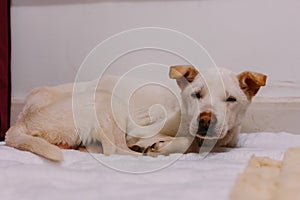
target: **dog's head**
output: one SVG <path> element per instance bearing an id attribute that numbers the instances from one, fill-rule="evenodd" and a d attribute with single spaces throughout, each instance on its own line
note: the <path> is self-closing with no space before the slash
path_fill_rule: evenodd
<path id="1" fill-rule="evenodd" d="M 181 90 L 182 104 L 182 123 L 185 129 L 189 130 L 190 134 L 199 138 L 221 139 L 225 137 L 227 133 L 237 131 L 240 125 L 253 96 L 257 93 L 261 86 L 264 86 L 266 82 L 266 76 L 262 74 L 253 72 L 246 71 L 237 75 L 230 71 L 222 68 L 214 68 L 206 69 L 200 72 L 192 66 L 171 66 L 169 74 L 170 78 L 176 79 L 177 83 Z"/>

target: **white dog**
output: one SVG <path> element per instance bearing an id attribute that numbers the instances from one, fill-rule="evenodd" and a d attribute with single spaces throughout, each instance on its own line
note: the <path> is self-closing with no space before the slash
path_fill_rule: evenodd
<path id="1" fill-rule="evenodd" d="M 54 161 L 62 161 L 62 154 L 59 148 L 71 148 L 76 149 L 81 146 L 87 146 L 101 142 L 104 154 L 133 154 L 138 155 L 145 153 L 150 155 L 175 153 L 196 152 L 205 138 L 216 142 L 216 146 L 236 146 L 237 136 L 243 118 L 252 98 L 266 82 L 266 75 L 252 72 L 244 72 L 238 75 L 224 69 L 218 68 L 202 70 L 200 74 L 193 66 L 172 66 L 169 75 L 171 79 L 175 79 L 181 91 L 181 100 L 178 102 L 176 97 L 166 88 L 154 86 L 143 87 L 132 95 L 131 100 L 127 102 L 112 91 L 119 78 L 109 76 L 102 78 L 96 91 L 89 88 L 97 82 L 81 83 L 77 88 L 77 93 L 73 95 L 73 84 L 68 84 L 55 87 L 45 87 L 34 89 L 27 97 L 24 108 L 17 121 L 7 132 L 5 141 L 7 145 L 23 150 L 27 150 Z M 72 100 L 79 99 L 76 112 L 72 108 Z M 96 94 L 92 102 L 88 97 L 91 92 Z M 164 109 L 153 109 L 153 105 L 160 104 Z M 91 109 L 96 111 L 95 119 L 90 114 Z M 125 90 L 127 84 L 123 84 Z"/>

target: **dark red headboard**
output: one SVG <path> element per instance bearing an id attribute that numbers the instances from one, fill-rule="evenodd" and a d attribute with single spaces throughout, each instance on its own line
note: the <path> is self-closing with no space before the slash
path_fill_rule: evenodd
<path id="1" fill-rule="evenodd" d="M 0 135 L 0 140 L 4 140 L 5 133 L 9 127 L 10 117 L 11 92 L 11 82 L 10 59 L 11 52 L 10 45 L 10 0 L 2 0 L 0 3 L 0 60 L 0 126 L 1 130 Z"/>

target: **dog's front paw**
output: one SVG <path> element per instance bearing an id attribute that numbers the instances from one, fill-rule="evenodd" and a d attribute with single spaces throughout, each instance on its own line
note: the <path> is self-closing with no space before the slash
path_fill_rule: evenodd
<path id="1" fill-rule="evenodd" d="M 158 142 L 157 142 L 151 145 L 151 149 L 154 151 L 158 151 L 166 145 L 166 142 L 164 141 L 160 141 Z"/>
<path id="2" fill-rule="evenodd" d="M 144 155 L 155 157 L 156 157 L 161 154 L 165 154 L 162 151 L 162 150 L 165 146 L 169 144 L 169 141 L 158 141 L 147 147 L 137 146 L 139 145 L 134 145 L 130 147 L 129 148 L 134 151 L 141 153 Z"/>
<path id="3" fill-rule="evenodd" d="M 145 150 L 145 148 L 137 145 L 132 145 L 134 146 L 130 146 L 129 149 L 131 149 L 131 150 L 136 152 L 143 153 Z"/>
<path id="4" fill-rule="evenodd" d="M 156 157 L 160 154 L 160 150 L 166 145 L 165 142 L 166 141 L 161 141 L 157 142 L 146 148 L 143 153 L 145 154 L 143 155 L 153 156 L 151 157 Z"/>

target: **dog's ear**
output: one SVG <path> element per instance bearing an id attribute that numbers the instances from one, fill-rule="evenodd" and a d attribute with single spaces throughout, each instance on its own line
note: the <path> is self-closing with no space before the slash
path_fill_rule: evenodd
<path id="1" fill-rule="evenodd" d="M 258 73 L 247 71 L 246 71 L 237 75 L 239 82 L 240 87 L 251 101 L 252 97 L 256 95 L 256 94 L 259 90 L 261 86 L 265 86 L 267 77 L 266 75 Z"/>
<path id="2" fill-rule="evenodd" d="M 180 65 L 176 66 L 171 66 L 169 72 L 169 77 L 172 79 L 176 79 L 177 83 L 182 90 L 187 84 L 192 82 L 194 79 L 199 73 L 197 69 L 193 66 L 189 65 Z"/>

